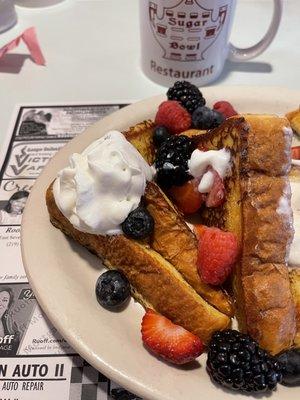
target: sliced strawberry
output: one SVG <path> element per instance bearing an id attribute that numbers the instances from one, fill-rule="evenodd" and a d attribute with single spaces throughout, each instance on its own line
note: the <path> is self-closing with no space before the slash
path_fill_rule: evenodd
<path id="1" fill-rule="evenodd" d="M 292 159 L 300 160 L 300 146 L 294 146 L 296 147 L 292 147 Z"/>
<path id="2" fill-rule="evenodd" d="M 199 144 L 198 144 L 197 148 L 202 151 L 208 151 L 209 150 L 208 147 L 201 143 Z"/>
<path id="3" fill-rule="evenodd" d="M 238 241 L 236 237 L 233 233 L 223 231 L 217 228 L 211 227 L 213 228 L 206 227 L 199 242 L 198 251 L 198 260 L 197 262 L 199 274 L 204 282 L 213 285 L 222 285 L 231 273 L 238 256 Z"/>
<path id="4" fill-rule="evenodd" d="M 224 184 L 222 179 L 217 172 L 213 169 L 211 169 L 211 171 L 214 175 L 214 180 L 213 185 L 211 189 L 206 198 L 206 203 L 205 203 L 207 207 L 217 207 L 224 203 L 225 197 L 225 189 Z"/>
<path id="5" fill-rule="evenodd" d="M 207 228 L 205 225 L 199 224 L 194 224 L 193 226 L 193 230 L 199 242 L 199 240 L 200 240 L 204 233 Z"/>
<path id="6" fill-rule="evenodd" d="M 143 342 L 152 352 L 170 362 L 177 364 L 184 364 L 193 360 L 199 356 L 203 351 L 203 343 L 198 337 L 180 326 L 173 324 L 170 320 L 150 309 L 147 309 L 142 321 L 141 328 L 142 338 Z"/>
<path id="7" fill-rule="evenodd" d="M 186 215 L 194 213 L 199 209 L 203 202 L 203 196 L 198 190 L 199 181 L 196 178 L 187 182 L 181 186 L 174 186 L 170 189 L 168 193 L 175 203 L 181 212 L 182 211 Z"/>

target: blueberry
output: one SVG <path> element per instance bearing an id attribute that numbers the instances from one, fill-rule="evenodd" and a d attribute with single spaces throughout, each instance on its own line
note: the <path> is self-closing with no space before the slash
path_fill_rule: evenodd
<path id="1" fill-rule="evenodd" d="M 154 226 L 154 222 L 153 218 L 148 211 L 144 208 L 140 206 L 134 210 L 130 213 L 122 224 L 122 228 L 123 232 L 127 237 L 135 239 L 143 239 L 149 236 L 153 232 Z"/>
<path id="2" fill-rule="evenodd" d="M 283 371 L 282 369 L 283 374 L 282 383 L 283 384 L 287 386 L 299 386 L 300 384 L 300 350 L 291 350 L 283 353 L 278 357 L 279 360 L 283 366 Z"/>
<path id="3" fill-rule="evenodd" d="M 98 279 L 96 285 L 96 296 L 98 301 L 101 306 L 108 308 L 113 308 L 124 304 L 130 295 L 130 287 L 129 283 L 127 279 L 121 272 L 114 270 L 103 273 Z"/>
<path id="4" fill-rule="evenodd" d="M 168 130 L 165 126 L 163 126 L 159 125 L 161 126 L 157 126 L 154 128 L 153 137 L 153 142 L 156 147 L 160 147 L 163 142 L 164 142 L 171 136 Z"/>
<path id="5" fill-rule="evenodd" d="M 199 107 L 193 112 L 192 117 L 193 126 L 198 129 L 202 129 L 204 130 L 216 128 L 218 126 L 225 120 L 224 116 L 220 113 L 218 111 L 212 110 L 205 106 L 201 106 L 203 107 Z"/>

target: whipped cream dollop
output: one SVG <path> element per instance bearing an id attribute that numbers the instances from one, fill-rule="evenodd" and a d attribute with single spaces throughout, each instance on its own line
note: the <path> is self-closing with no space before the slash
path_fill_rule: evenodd
<path id="1" fill-rule="evenodd" d="M 189 171 L 192 176 L 200 180 L 198 190 L 201 193 L 208 193 L 212 187 L 214 180 L 214 175 L 210 170 L 206 170 L 210 167 L 216 171 L 222 179 L 223 179 L 230 174 L 231 167 L 230 160 L 231 156 L 229 150 L 222 148 L 224 149 L 216 150 L 202 151 L 198 149 L 194 150 L 188 163 Z"/>
<path id="2" fill-rule="evenodd" d="M 61 212 L 78 230 L 94 234 L 111 235 L 122 233 L 121 224 L 132 210 L 138 207 L 146 186 L 146 182 L 153 179 L 153 171 L 140 154 L 126 139 L 123 134 L 117 131 L 111 131 L 88 146 L 81 154 L 75 153 L 71 156 L 67 167 L 60 171 L 53 187 L 54 197 L 57 205 Z"/>
<path id="3" fill-rule="evenodd" d="M 294 181 L 290 180 L 291 191 L 292 193 L 291 201 L 291 205 L 293 213 L 294 227 L 294 236 L 293 241 L 290 248 L 289 261 L 290 266 L 300 267 L 300 181 Z"/>

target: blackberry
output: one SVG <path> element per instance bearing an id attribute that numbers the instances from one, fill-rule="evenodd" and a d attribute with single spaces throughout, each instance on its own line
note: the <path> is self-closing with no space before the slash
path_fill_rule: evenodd
<path id="1" fill-rule="evenodd" d="M 125 220 L 122 224 L 122 228 L 123 232 L 127 237 L 135 239 L 144 239 L 152 233 L 154 228 L 154 222 L 153 218 L 148 211 L 144 208 L 140 206 L 131 212 L 129 214 Z"/>
<path id="2" fill-rule="evenodd" d="M 167 92 L 167 96 L 169 100 L 175 100 L 181 103 L 182 107 L 183 106 L 191 115 L 195 109 L 200 106 L 205 106 L 206 102 L 200 90 L 194 85 L 187 81 L 177 81 Z"/>
<path id="3" fill-rule="evenodd" d="M 178 186 L 182 185 L 191 178 L 188 172 L 188 161 L 193 150 L 193 145 L 191 139 L 184 135 L 173 135 L 165 141 L 162 144 L 158 150 L 157 150 L 155 162 L 157 183 L 164 188 L 169 188 L 174 185 Z"/>
<path id="4" fill-rule="evenodd" d="M 234 390 L 238 390 L 244 392 L 265 392 L 269 390 L 275 390 L 277 385 L 282 379 L 282 367 L 280 362 L 275 358 L 259 347 L 258 343 L 249 336 L 241 333 L 235 330 L 227 330 L 216 332 L 213 336 L 209 346 L 207 362 L 207 370 L 212 379 L 219 384 Z"/>
<path id="5" fill-rule="evenodd" d="M 168 130 L 165 126 L 159 125 L 154 128 L 153 137 L 153 142 L 156 147 L 160 147 L 163 142 L 168 138 L 171 136 L 171 135 Z"/>

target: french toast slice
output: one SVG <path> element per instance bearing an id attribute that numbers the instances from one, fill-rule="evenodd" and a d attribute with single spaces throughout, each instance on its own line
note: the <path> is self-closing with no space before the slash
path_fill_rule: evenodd
<path id="1" fill-rule="evenodd" d="M 230 318 L 210 305 L 196 293 L 194 289 L 185 281 L 180 273 L 166 260 L 158 253 L 152 249 L 146 244 L 127 238 L 123 235 L 100 236 L 79 231 L 65 218 L 56 205 L 51 184 L 46 193 L 46 201 L 51 223 L 63 232 L 101 258 L 107 267 L 118 269 L 125 274 L 133 288 L 133 294 L 144 306 L 152 308 L 172 321 L 197 335 L 207 344 L 213 332 L 224 329 L 230 325 Z"/>
<path id="2" fill-rule="evenodd" d="M 296 135 L 300 136 L 300 108 L 297 109 L 286 114 L 286 118 L 290 121 L 291 126 L 295 134 L 298 134 Z"/>
<path id="3" fill-rule="evenodd" d="M 291 285 L 293 297 L 296 309 L 296 334 L 294 340 L 294 345 L 296 348 L 300 348 L 300 270 L 298 269 L 292 269 L 289 274 Z"/>
<path id="4" fill-rule="evenodd" d="M 220 288 L 213 287 L 203 282 L 198 274 L 196 265 L 198 249 L 198 243 L 194 234 L 188 226 L 181 215 L 161 189 L 154 183 L 148 183 L 144 198 L 148 210 L 153 217 L 155 222 L 154 231 L 151 242 L 151 247 L 159 253 L 177 269 L 183 276 L 188 283 L 208 302 L 222 312 L 233 317 L 233 307 L 229 296 Z M 152 141 L 154 124 L 152 121 L 148 120 L 140 123 L 129 129 L 123 133 L 128 141 L 135 147 L 149 164 L 153 164 L 155 155 L 155 148 Z M 207 131 L 190 130 L 191 136 L 196 138 Z"/>
<path id="5" fill-rule="evenodd" d="M 294 341 L 294 345 L 296 348 L 300 348 L 300 269 L 296 267 L 291 269 L 290 270 L 289 274 L 292 290 L 293 297 L 296 309 L 296 333 Z M 300 182 L 300 167 L 293 165 L 289 174 L 289 179 L 291 184 Z M 290 265 L 293 267 L 293 264 Z"/>
<path id="6" fill-rule="evenodd" d="M 148 210 L 154 219 L 154 231 L 150 243 L 151 247 L 159 253 L 177 269 L 181 273 L 184 278 L 195 290 L 202 297 L 209 303 L 222 312 L 233 317 L 234 310 L 229 298 L 224 291 L 219 288 L 213 287 L 205 283 L 201 280 L 197 270 L 198 242 L 195 235 L 188 226 L 184 219 L 164 193 L 154 182 L 148 182 L 143 199 Z"/>
<path id="7" fill-rule="evenodd" d="M 130 128 L 122 133 L 126 138 L 139 152 L 147 162 L 150 166 L 154 163 L 155 155 L 155 147 L 153 143 L 153 136 L 154 122 L 150 120 L 145 121 L 140 123 Z"/>
<path id="8" fill-rule="evenodd" d="M 225 180 L 226 202 L 220 207 L 204 209 L 201 215 L 204 224 L 215 226 L 236 233 L 240 244 L 241 256 L 236 268 L 233 281 L 233 289 L 236 301 L 237 315 L 240 329 L 248 333 L 259 342 L 262 347 L 274 354 L 289 348 L 293 342 L 295 334 L 295 311 L 288 274 L 287 259 L 289 248 L 293 235 L 293 231 L 288 174 L 290 167 L 290 150 L 292 135 L 287 119 L 269 115 L 244 115 L 230 118 L 218 128 L 200 137 L 200 143 L 208 149 L 219 149 L 225 147 L 231 151 L 232 159 L 232 172 L 229 178 Z"/>

